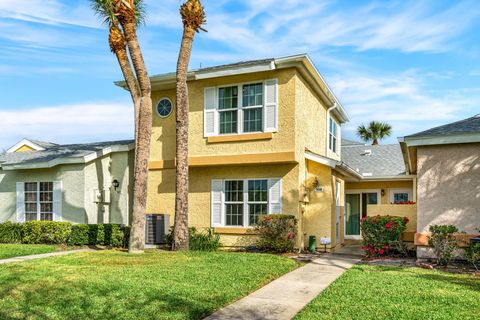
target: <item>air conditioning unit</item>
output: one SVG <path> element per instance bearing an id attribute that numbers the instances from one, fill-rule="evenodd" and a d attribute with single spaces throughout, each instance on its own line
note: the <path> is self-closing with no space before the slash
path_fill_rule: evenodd
<path id="1" fill-rule="evenodd" d="M 146 214 L 145 235 L 145 243 L 149 245 L 155 245 L 166 244 L 166 236 L 169 231 L 169 215 L 165 214 Z"/>

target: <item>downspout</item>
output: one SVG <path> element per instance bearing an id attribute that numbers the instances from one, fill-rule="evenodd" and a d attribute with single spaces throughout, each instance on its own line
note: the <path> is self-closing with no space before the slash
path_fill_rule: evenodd
<path id="1" fill-rule="evenodd" d="M 326 118 L 326 127 L 327 133 L 326 135 L 327 139 L 325 147 L 325 155 L 326 157 L 328 153 L 329 139 L 329 126 L 330 112 L 338 107 L 338 105 L 335 101 L 332 106 L 327 109 Z"/>

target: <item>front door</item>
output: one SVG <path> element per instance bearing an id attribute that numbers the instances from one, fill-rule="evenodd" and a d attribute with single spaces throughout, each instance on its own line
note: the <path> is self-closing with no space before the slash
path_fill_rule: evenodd
<path id="1" fill-rule="evenodd" d="M 367 208 L 369 204 L 379 204 L 379 191 L 369 191 L 367 192 L 351 192 L 346 194 L 345 213 L 345 237 L 351 239 L 361 239 L 360 219 L 368 215 Z"/>

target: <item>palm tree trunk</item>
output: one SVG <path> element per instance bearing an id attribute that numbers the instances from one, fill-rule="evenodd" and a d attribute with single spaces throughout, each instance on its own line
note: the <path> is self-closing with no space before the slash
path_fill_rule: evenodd
<path id="1" fill-rule="evenodd" d="M 181 46 L 178 58 L 177 69 L 177 78 L 176 99 L 177 103 L 176 114 L 176 185 L 175 212 L 175 218 L 173 244 L 172 250 L 189 250 L 188 223 L 188 204 L 189 182 L 188 151 L 188 116 L 189 108 L 187 78 L 188 67 L 195 31 L 193 28 L 185 27 L 183 34 Z"/>
<path id="2" fill-rule="evenodd" d="M 141 96 L 138 114 L 138 127 L 136 139 L 136 151 L 133 187 L 133 209 L 129 247 L 129 253 L 136 253 L 143 252 L 145 241 L 145 219 L 147 200 L 148 170 L 148 165 L 150 153 L 150 147 L 152 120 L 151 84 L 138 41 L 135 28 L 133 21 L 122 24 L 132 63 L 136 73 L 140 89 Z"/>
<path id="3" fill-rule="evenodd" d="M 378 145 L 379 143 L 378 144 L 378 139 L 376 138 L 374 138 L 372 144 L 373 145 Z"/>

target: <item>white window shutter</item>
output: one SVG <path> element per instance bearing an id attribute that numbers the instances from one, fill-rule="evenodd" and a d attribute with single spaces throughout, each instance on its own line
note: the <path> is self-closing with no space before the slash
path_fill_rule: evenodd
<path id="1" fill-rule="evenodd" d="M 278 80 L 276 79 L 265 80 L 264 93 L 264 99 L 265 103 L 264 114 L 264 132 L 274 132 L 278 131 Z"/>
<path id="2" fill-rule="evenodd" d="M 269 186 L 269 208 L 268 213 L 271 214 L 282 214 L 282 203 L 281 194 L 282 192 L 281 179 L 270 179 L 268 180 Z"/>
<path id="3" fill-rule="evenodd" d="M 62 219 L 62 182 L 60 181 L 54 181 L 53 184 L 53 220 L 56 221 L 61 221 Z"/>
<path id="4" fill-rule="evenodd" d="M 16 185 L 16 221 L 19 222 L 24 222 L 25 220 L 25 201 L 24 186 L 24 182 L 17 182 Z"/>
<path id="5" fill-rule="evenodd" d="M 222 219 L 222 207 L 223 180 L 212 180 L 211 195 L 211 227 L 218 227 L 223 226 Z"/>
<path id="6" fill-rule="evenodd" d="M 216 88 L 214 87 L 204 88 L 204 135 L 205 137 L 217 135 L 218 130 L 217 107 Z"/>

